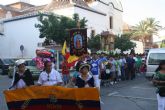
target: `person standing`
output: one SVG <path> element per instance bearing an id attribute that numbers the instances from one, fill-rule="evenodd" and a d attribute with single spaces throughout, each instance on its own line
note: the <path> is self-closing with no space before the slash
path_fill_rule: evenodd
<path id="1" fill-rule="evenodd" d="M 101 68 L 100 62 L 96 53 L 93 53 L 91 63 L 90 61 L 91 67 L 91 69 L 90 69 L 94 79 L 95 85 L 96 87 L 100 89 L 100 66 Z"/>
<path id="2" fill-rule="evenodd" d="M 121 67 L 121 78 L 122 80 L 126 80 L 125 70 L 126 64 L 126 60 L 124 56 L 122 56 L 119 61 L 120 61 Z"/>
<path id="3" fill-rule="evenodd" d="M 142 65 L 142 60 L 140 56 L 139 57 L 138 55 L 136 64 L 137 72 L 138 73 L 140 73 L 140 68 Z"/>
<path id="4" fill-rule="evenodd" d="M 70 76 L 69 71 L 70 70 L 68 64 L 67 66 L 68 63 L 65 57 L 64 60 L 62 63 L 62 70 L 63 80 L 65 85 L 69 83 L 69 74 Z"/>
<path id="5" fill-rule="evenodd" d="M 62 85 L 63 83 L 61 76 L 61 74 L 57 71 L 54 69 L 52 69 L 52 63 L 49 61 L 45 61 L 44 66 L 44 71 L 42 72 L 41 73 L 38 80 L 38 85 L 52 86 L 55 85 Z"/>
<path id="6" fill-rule="evenodd" d="M 156 73 L 153 79 L 153 83 L 157 86 L 157 92 L 156 90 L 157 96 L 158 106 L 158 110 L 165 110 L 165 60 L 163 61 L 159 64 L 159 66 L 156 71 Z"/>
<path id="7" fill-rule="evenodd" d="M 127 61 L 127 65 L 128 77 L 126 78 L 133 80 L 135 77 L 135 61 L 133 57 L 133 55 L 129 55 L 129 57 L 125 60 Z"/>
<path id="8" fill-rule="evenodd" d="M 15 90 L 14 89 L 24 88 L 29 86 L 34 85 L 34 81 L 32 75 L 32 74 L 29 69 L 26 69 L 25 64 L 25 60 L 19 59 L 21 60 L 17 60 L 16 62 L 17 68 L 18 71 L 15 72 L 12 83 L 11 87 L 9 89 Z"/>
<path id="9" fill-rule="evenodd" d="M 112 56 L 111 56 L 109 60 L 110 65 L 111 63 L 111 68 L 110 72 L 111 76 L 111 84 L 112 86 L 115 82 L 116 84 L 116 62 Z"/>
<path id="10" fill-rule="evenodd" d="M 116 77 L 117 81 L 120 81 L 121 79 L 121 65 L 120 61 L 118 57 L 115 58 L 116 64 Z"/>

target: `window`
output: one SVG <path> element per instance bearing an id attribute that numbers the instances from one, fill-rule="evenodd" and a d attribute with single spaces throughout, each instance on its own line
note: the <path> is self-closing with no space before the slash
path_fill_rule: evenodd
<path id="1" fill-rule="evenodd" d="M 109 19 L 110 23 L 110 29 L 113 29 L 113 17 L 111 15 Z"/>
<path id="2" fill-rule="evenodd" d="M 15 62 L 10 59 L 4 59 L 2 60 L 4 64 L 10 64 L 8 65 L 15 64 L 13 63 Z"/>
<path id="3" fill-rule="evenodd" d="M 91 30 L 91 35 L 92 37 L 96 35 L 95 30 Z"/>
<path id="4" fill-rule="evenodd" d="M 151 65 L 159 65 L 160 62 L 165 59 L 165 53 L 151 53 L 149 57 L 148 64 Z"/>

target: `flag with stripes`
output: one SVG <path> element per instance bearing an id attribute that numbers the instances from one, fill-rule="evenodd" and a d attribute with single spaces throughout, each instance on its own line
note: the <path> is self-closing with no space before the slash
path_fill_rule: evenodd
<path id="1" fill-rule="evenodd" d="M 7 105 L 9 110 L 101 110 L 100 105 L 99 97 L 99 93 L 97 89 L 95 88 L 66 88 L 54 86 L 32 86 L 34 87 L 29 87 L 21 89 L 13 90 L 8 90 L 4 91 L 4 93 Z"/>

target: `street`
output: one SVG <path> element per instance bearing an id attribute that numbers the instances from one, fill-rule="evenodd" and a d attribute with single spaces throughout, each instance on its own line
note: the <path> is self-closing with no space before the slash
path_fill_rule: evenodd
<path id="1" fill-rule="evenodd" d="M 138 76 L 135 80 L 131 81 L 122 81 L 112 86 L 108 87 L 102 87 L 101 90 L 101 97 L 102 105 L 101 103 L 102 110 L 157 110 L 157 103 L 155 91 L 155 87 L 153 87 L 151 83 L 142 76 Z M 12 80 L 10 79 L 6 76 L 0 76 L 0 85 L 1 83 L 0 90 L 1 91 L 0 98 L 0 110 L 7 110 L 4 97 L 2 92 L 10 86 Z"/>

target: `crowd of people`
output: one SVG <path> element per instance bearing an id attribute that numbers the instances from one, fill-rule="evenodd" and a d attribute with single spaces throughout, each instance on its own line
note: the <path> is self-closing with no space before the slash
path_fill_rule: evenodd
<path id="1" fill-rule="evenodd" d="M 145 63 L 142 59 L 143 57 L 143 55 L 132 55 L 134 54 L 126 55 L 120 55 L 116 56 L 112 55 L 107 55 L 103 53 L 99 54 L 95 53 L 90 54 L 92 55 L 85 55 L 81 56 L 75 65 L 75 71 L 71 80 L 71 81 L 75 82 L 75 80 L 81 73 L 79 69 L 81 64 L 88 63 L 86 64 L 90 65 L 89 70 L 89 74 L 94 78 L 94 82 L 95 86 L 96 87 L 100 88 L 100 85 L 106 86 L 109 85 L 113 85 L 120 81 L 129 80 L 134 80 L 137 74 L 142 74 L 144 73 L 146 68 Z M 69 82 L 69 75 L 70 77 L 69 69 L 67 66 L 67 62 L 65 59 L 64 62 L 61 64 L 63 65 L 62 69 L 62 73 L 64 77 L 64 82 Z M 66 78 L 66 74 L 68 74 L 68 78 Z"/>
<path id="2" fill-rule="evenodd" d="M 106 86 L 109 85 L 113 85 L 122 80 L 132 80 L 136 77 L 136 73 L 142 73 L 145 71 L 145 67 L 143 64 L 142 60 L 142 56 L 128 55 L 119 55 L 117 56 L 107 55 L 103 53 L 99 54 L 95 53 L 90 54 L 92 55 L 86 54 L 80 57 L 73 68 L 75 69 L 74 73 L 70 73 L 70 69 L 67 65 L 67 61 L 64 57 L 64 59 L 62 63 L 62 74 L 61 74 L 53 67 L 54 63 L 49 60 L 44 62 L 44 68 L 42 72 L 41 72 L 38 80 L 37 85 L 41 86 L 44 85 L 56 85 L 68 87 L 71 83 L 74 87 L 82 88 L 83 87 L 96 87 L 100 89 L 100 85 Z M 34 82 L 30 71 L 26 69 L 24 62 L 24 60 L 19 60 L 16 62 L 18 70 L 15 74 L 13 80 L 12 87 L 11 85 L 10 89 L 22 88 L 28 86 L 34 85 Z"/>
<path id="3" fill-rule="evenodd" d="M 70 73 L 70 69 L 67 65 L 67 60 L 64 58 L 62 65 L 62 74 L 61 74 L 56 70 L 55 70 L 53 62 L 50 60 L 44 62 L 44 68 L 40 75 L 36 85 L 33 79 L 32 77 L 32 73 L 25 67 L 25 62 L 24 60 L 20 60 L 16 61 L 17 69 L 17 70 L 13 78 L 12 86 L 8 89 L 15 89 L 24 88 L 30 86 L 57 86 L 72 87 L 81 88 L 94 87 L 98 88 L 99 91 L 100 89 L 101 84 L 102 86 L 113 85 L 121 81 L 129 80 L 133 80 L 135 79 L 137 75 L 142 74 L 146 71 L 146 67 L 145 62 L 141 59 L 145 56 L 141 55 L 132 55 L 134 54 L 126 55 L 120 55 L 116 56 L 110 55 L 93 53 L 90 55 L 84 55 L 79 58 L 74 67 L 74 73 Z M 162 61 L 156 71 L 156 73 L 153 79 L 154 84 L 157 85 L 157 89 L 158 109 L 160 110 L 164 110 L 165 106 L 165 88 L 164 90 L 165 77 L 164 72 L 165 74 L 165 61 Z"/>

